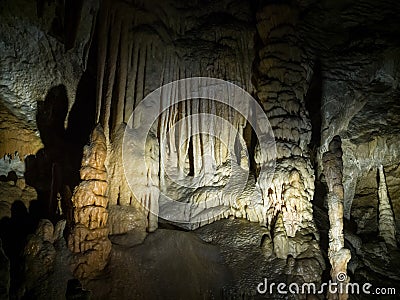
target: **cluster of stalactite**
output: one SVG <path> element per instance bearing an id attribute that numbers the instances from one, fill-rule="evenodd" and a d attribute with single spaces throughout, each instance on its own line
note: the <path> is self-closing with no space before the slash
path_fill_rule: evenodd
<path id="1" fill-rule="evenodd" d="M 344 275 L 339 274 L 347 274 L 347 265 L 351 257 L 350 250 L 344 247 L 343 221 L 344 215 L 344 192 L 342 178 L 343 180 L 343 167 L 341 141 L 340 136 L 335 136 L 329 144 L 329 151 L 325 152 L 322 159 L 323 163 L 323 170 L 328 187 L 328 194 L 327 198 L 328 204 L 328 211 L 330 224 L 329 235 L 329 247 L 328 256 L 332 267 L 331 274 L 333 282 L 345 284 L 349 282 L 349 278 L 347 276 L 344 281 L 340 282 L 337 279 Z M 330 293 L 328 297 L 330 299 L 348 299 L 348 294 L 344 293 Z"/>
<path id="2" fill-rule="evenodd" d="M 90 144 L 84 147 L 84 151 L 80 173 L 82 181 L 75 190 L 72 197 L 73 211 L 73 219 L 68 239 L 68 247 L 74 254 L 74 258 L 72 262 L 73 273 L 78 278 L 84 278 L 91 277 L 100 271 L 106 266 L 111 249 L 111 243 L 107 236 L 109 231 L 107 226 L 108 214 L 107 208 L 108 204 L 108 199 L 106 195 L 107 187 L 107 173 L 104 163 L 106 159 L 107 152 L 105 136 L 102 128 L 99 124 L 91 134 L 90 140 Z"/>
<path id="3" fill-rule="evenodd" d="M 177 95 L 165 95 L 154 105 L 167 108 L 164 112 L 160 112 L 156 126 L 149 131 L 150 143 L 146 149 L 146 160 L 151 162 L 142 171 L 136 163 L 132 167 L 122 165 L 122 144 L 124 132 L 139 132 L 142 115 L 134 110 L 148 93 L 162 85 L 178 79 L 196 76 L 205 76 L 222 78 L 241 83 L 242 87 L 251 90 L 252 34 L 248 29 L 237 32 L 216 27 L 212 29 L 213 36 L 204 35 L 205 41 L 192 38 L 193 24 L 184 19 L 185 14 L 177 14 L 177 19 L 154 15 L 154 7 L 150 10 L 146 2 L 136 1 L 131 4 L 120 2 L 104 1 L 100 9 L 97 36 L 98 41 L 97 66 L 97 121 L 103 125 L 107 141 L 108 156 L 106 164 L 108 171 L 110 205 L 126 205 L 144 208 L 143 212 L 148 224 L 147 231 L 153 231 L 157 226 L 157 220 L 151 212 L 157 211 L 159 192 L 174 192 L 165 170 L 198 177 L 204 175 L 204 187 L 217 169 L 225 165 L 228 157 L 228 147 L 233 147 L 236 141 L 234 137 L 229 139 L 233 141 L 230 145 L 224 145 L 220 140 L 228 140 L 226 128 L 212 124 L 205 124 L 205 119 L 189 117 L 195 114 L 206 113 L 220 116 L 228 121 L 237 131 L 238 135 L 243 133 L 246 122 L 243 116 L 211 101 L 185 101 L 175 104 Z M 185 52 L 198 47 L 194 44 L 186 45 L 171 40 L 185 40 L 189 43 L 203 43 L 213 45 L 218 51 L 208 53 L 196 52 L 197 57 L 188 59 L 193 55 Z M 216 218 L 209 216 L 208 221 L 232 214 L 229 210 L 229 202 Z M 251 220 L 263 222 L 265 214 L 251 212 Z M 174 130 L 178 133 L 174 141 L 167 138 Z M 224 197 L 208 189 L 209 197 Z M 191 201 L 195 202 L 204 196 L 198 192 Z M 226 201 L 233 203 L 235 197 L 225 197 Z M 208 133 L 193 134 L 200 128 Z M 138 179 L 128 184 L 126 177 Z M 225 36 L 232 40 L 229 44 L 225 44 Z M 243 211 L 237 215 L 246 217 L 247 213 Z M 166 10 L 174 8 L 166 2 Z M 154 22 L 154 18 L 159 18 L 159 23 Z M 180 198 L 184 192 L 175 197 Z M 138 161 L 133 156 L 132 161 Z M 129 30 L 130 26 L 136 30 Z"/>
<path id="4" fill-rule="evenodd" d="M 120 123 L 127 123 L 138 103 L 151 91 L 173 80 L 195 76 L 223 77 L 230 80 L 240 82 L 244 88 L 251 89 L 251 70 L 252 32 L 246 29 L 239 33 L 233 33 L 239 36 L 232 36 L 232 31 L 226 32 L 216 27 L 212 31 L 215 36 L 209 42 L 217 43 L 227 37 L 237 39 L 232 47 L 223 47 L 225 52 L 211 53 L 200 53 L 198 57 L 188 60 L 182 52 L 196 46 L 192 44 L 186 45 L 181 45 L 177 42 L 173 43 L 172 39 L 187 39 L 188 43 L 193 39 L 189 32 L 193 29 L 191 25 L 177 11 L 170 11 L 177 14 L 177 18 L 155 15 L 150 1 L 149 7 L 141 1 L 135 1 L 129 5 L 121 0 L 115 2 L 108 0 L 103 2 L 99 14 L 99 23 L 97 31 L 98 48 L 97 59 L 97 119 L 104 127 L 107 139 L 118 130 Z M 209 56 L 214 56 L 210 63 L 201 61 Z M 165 9 L 172 9 L 173 5 L 166 4 Z M 158 23 L 153 20 L 157 19 Z"/>
<path id="5" fill-rule="evenodd" d="M 257 11 L 257 29 L 260 43 L 255 73 L 257 96 L 268 117 L 275 135 L 277 154 L 276 166 L 271 185 L 263 184 L 263 177 L 258 178 L 258 183 L 262 190 L 262 194 L 267 207 L 268 222 L 269 226 L 283 224 L 285 233 L 289 239 L 295 236 L 297 232 L 303 229 L 316 234 L 316 230 L 314 225 L 311 201 L 314 193 L 314 174 L 308 152 L 308 144 L 311 138 L 311 125 L 305 107 L 304 97 L 307 91 L 309 84 L 308 80 L 311 68 L 305 57 L 296 29 L 296 23 L 299 12 L 297 8 L 289 4 L 279 4 L 274 2 L 265 4 Z M 266 159 L 257 154 L 257 164 L 262 165 Z M 296 255 L 298 253 L 281 253 L 282 251 L 275 249 L 279 256 L 285 257 L 289 254 Z M 276 228 L 277 234 L 282 231 L 282 228 Z"/>

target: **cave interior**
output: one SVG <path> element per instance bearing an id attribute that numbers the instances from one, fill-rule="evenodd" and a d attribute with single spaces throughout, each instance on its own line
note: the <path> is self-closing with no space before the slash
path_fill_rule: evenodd
<path id="1" fill-rule="evenodd" d="M 2 0 L 0 7 L 0 299 L 398 299 L 400 291 L 400 4 L 397 0 L 192 0 L 75 0 Z M 327 282 L 342 286 L 344 290 L 323 288 Z M 303 291 L 304 284 L 317 289 Z M 277 288 L 279 282 L 286 288 L 285 292 Z"/>

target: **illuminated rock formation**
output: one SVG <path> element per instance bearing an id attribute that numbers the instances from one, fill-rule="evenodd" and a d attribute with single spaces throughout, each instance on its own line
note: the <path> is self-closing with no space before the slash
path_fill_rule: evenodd
<path id="1" fill-rule="evenodd" d="M 149 132 L 145 156 L 148 167 L 142 169 L 138 163 L 143 158 L 131 149 L 130 160 L 125 163 L 120 160 L 124 129 L 127 136 L 146 132 L 141 123 L 150 115 L 146 112 L 138 112 L 137 108 L 141 100 L 153 90 L 174 80 L 195 76 L 224 77 L 230 81 L 237 82 L 248 91 L 252 90 L 251 77 L 253 37 L 253 30 L 249 28 L 239 31 L 221 28 L 216 36 L 212 36 L 216 30 L 200 26 L 203 30 L 211 32 L 201 36 L 193 35 L 193 17 L 203 22 L 203 17 L 179 14 L 181 22 L 154 15 L 153 6 L 145 2 L 140 12 L 121 2 L 113 6 L 110 1 L 105 1 L 100 13 L 98 60 L 97 121 L 103 125 L 110 153 L 106 166 L 109 171 L 110 204 L 135 207 L 147 222 L 147 231 L 153 231 L 157 226 L 157 211 L 163 217 L 186 223 L 192 229 L 231 215 L 245 218 L 262 224 L 266 224 L 265 206 L 253 176 L 244 193 L 241 187 L 246 186 L 247 178 L 235 177 L 236 183 L 232 189 L 224 189 L 226 178 L 233 174 L 228 160 L 238 161 L 239 167 L 249 173 L 247 150 L 242 137 L 246 123 L 246 114 L 243 116 L 223 105 L 218 105 L 212 101 L 193 99 L 176 103 L 180 93 L 196 90 L 192 85 L 161 96 L 151 106 L 159 112 L 158 125 Z M 169 28 L 168 35 L 183 34 L 190 45 L 194 47 L 204 39 L 210 50 L 195 53 L 199 62 L 207 60 L 209 63 L 195 63 L 191 60 L 180 59 L 180 52 L 185 53 L 189 48 L 186 43 L 178 44 L 161 38 L 165 27 Z M 191 204 L 187 211 L 172 209 L 168 202 L 158 203 L 160 192 L 174 200 Z M 248 20 L 248 15 L 241 13 L 251 8 L 247 6 L 239 8 L 232 6 L 233 21 L 239 25 Z M 223 117 L 227 122 L 221 126 L 204 118 L 191 116 L 203 113 Z M 156 3 L 159 8 L 173 14 L 177 13 L 177 7 L 167 1 Z M 219 11 L 221 3 L 214 7 L 202 8 L 200 15 L 209 16 L 209 9 Z M 193 177 L 197 180 L 196 188 L 186 188 L 194 182 L 184 178 Z M 236 143 L 239 147 L 234 159 L 230 152 Z M 160 18 L 159 22 L 147 24 L 148 19 Z M 144 30 L 143 23 L 153 28 L 151 32 Z M 131 31 L 125 30 L 128 23 L 136 29 Z M 236 42 L 225 43 L 225 36 Z M 250 104 L 243 100 L 240 105 L 245 107 Z M 231 136 L 229 125 L 236 132 Z M 125 179 L 129 177 L 132 182 L 128 184 Z M 214 48 L 219 49 L 210 57 Z M 109 33 L 108 28 L 112 28 L 113 34 Z M 236 135 L 241 138 L 237 144 Z M 250 137 L 246 142 L 251 145 Z M 226 59 L 227 55 L 235 59 Z M 133 138 L 131 147 L 135 147 Z M 160 68 L 159 73 L 153 71 Z"/>
<path id="2" fill-rule="evenodd" d="M 313 218 L 311 201 L 314 193 L 314 174 L 308 152 L 308 146 L 311 136 L 311 125 L 305 107 L 304 96 L 308 88 L 308 79 L 311 72 L 311 67 L 305 59 L 305 54 L 300 45 L 300 41 L 296 32 L 296 24 L 299 12 L 296 7 L 286 4 L 267 4 L 259 9 L 257 13 L 257 30 L 262 45 L 258 52 L 257 68 L 255 73 L 257 96 L 267 115 L 274 131 L 277 151 L 277 158 L 276 167 L 271 186 L 264 182 L 262 175 L 258 180 L 267 209 L 268 225 L 273 224 L 272 220 L 282 213 L 282 221 L 290 244 L 290 238 L 294 238 L 297 232 L 303 230 L 316 234 Z M 256 161 L 260 167 L 268 159 L 256 154 Z M 299 253 L 290 253 L 295 256 Z"/>
<path id="3" fill-rule="evenodd" d="M 81 171 L 80 171 L 82 182 L 75 190 L 72 199 L 73 207 L 74 207 L 72 228 L 68 238 L 68 248 L 75 254 L 72 264 L 73 271 L 76 277 L 83 278 L 94 276 L 106 266 L 111 248 L 111 243 L 108 239 L 108 231 L 107 224 L 108 214 L 107 210 L 108 200 L 106 196 L 107 184 L 107 173 L 104 164 L 107 153 L 105 138 L 102 127 L 99 124 L 92 132 L 89 145 L 84 148 Z"/>
<path id="4" fill-rule="evenodd" d="M 158 143 L 156 139 L 148 139 L 147 151 L 146 155 L 149 168 L 145 167 L 141 169 L 140 159 L 137 154 L 133 153 L 125 160 L 126 164 L 124 166 L 123 155 L 128 155 L 127 153 L 123 154 L 122 149 L 124 134 L 127 129 L 125 124 L 121 124 L 120 127 L 112 138 L 110 157 L 108 164 L 109 166 L 109 174 L 108 178 L 109 186 L 109 194 L 110 204 L 113 208 L 114 215 L 119 213 L 116 211 L 124 211 L 124 206 L 131 206 L 130 214 L 133 214 L 130 222 L 122 222 L 118 219 L 112 218 L 112 225 L 111 223 L 112 233 L 117 234 L 126 233 L 129 229 L 136 228 L 140 231 L 146 230 L 151 232 L 157 229 L 158 223 L 157 209 L 159 188 L 158 183 L 159 179 L 158 175 L 159 171 L 158 166 Z M 130 178 L 133 182 L 131 186 L 126 178 Z M 134 144 L 134 139 L 131 140 Z"/>
<path id="5" fill-rule="evenodd" d="M 342 275 L 347 273 L 347 265 L 351 257 L 350 251 L 344 247 L 343 221 L 344 213 L 343 205 L 344 197 L 343 182 L 342 184 L 343 174 L 343 167 L 341 141 L 340 136 L 335 136 L 329 145 L 329 151 L 323 154 L 323 168 L 328 187 L 328 209 L 330 225 L 329 234 L 329 249 L 328 254 L 330 262 L 332 266 L 331 275 L 333 282 L 345 284 L 349 282 L 349 278 Z M 338 294 L 329 293 L 329 299 L 348 299 L 348 295 L 345 293 Z M 339 277 L 344 280 L 339 281 Z"/>
<path id="6" fill-rule="evenodd" d="M 378 170 L 379 185 L 378 189 L 379 209 L 379 234 L 385 241 L 389 245 L 393 247 L 397 247 L 396 234 L 396 227 L 393 213 L 388 193 L 383 165 L 379 165 Z"/>
<path id="7" fill-rule="evenodd" d="M 11 267 L 10 298 L 52 299 L 64 295 L 69 278 L 79 278 L 95 299 L 149 299 L 258 298 L 255 287 L 264 276 L 271 283 L 319 283 L 328 279 L 322 271 L 327 262 L 334 280 L 348 268 L 352 282 L 400 287 L 399 249 L 396 245 L 396 234 L 400 229 L 400 107 L 399 103 L 400 51 L 399 1 L 216 0 L 185 1 L 175 0 L 90 0 L 86 1 L 2 0 L 0 6 L 0 156 L 9 153 L 0 162 L 0 237 Z M 228 104 L 211 101 L 220 84 L 197 85 L 182 78 L 212 78 L 239 86 L 257 100 L 252 104 L 242 92 L 218 93 L 227 96 Z M 66 237 L 53 242 L 52 225 L 43 221 L 38 231 L 27 239 L 25 270 L 21 270 L 20 254 L 28 234 L 33 233 L 33 222 L 47 213 L 51 221 L 67 218 Z M 250 122 L 255 104 L 262 106 L 261 111 L 271 125 L 269 146 L 276 149 L 276 155 L 268 152 Z M 186 83 L 162 94 L 141 111 L 141 102 L 161 87 L 177 81 Z M 96 122 L 102 125 L 93 132 L 90 146 L 86 147 L 80 175 L 83 148 Z M 274 295 L 268 298 L 313 298 L 319 295 Z M 343 137 L 341 147 L 336 139 L 328 146 L 335 135 Z M 330 295 L 330 299 L 346 299 L 346 295 Z M 378 164 L 380 168 L 378 190 L 376 174 Z M 200 96 L 196 90 L 208 91 Z"/>

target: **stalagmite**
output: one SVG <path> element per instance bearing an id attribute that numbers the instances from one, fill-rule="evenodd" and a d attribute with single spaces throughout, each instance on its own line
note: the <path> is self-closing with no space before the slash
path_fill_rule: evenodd
<path id="1" fill-rule="evenodd" d="M 286 259 L 289 253 L 289 248 L 288 237 L 284 226 L 283 221 L 282 213 L 280 213 L 277 218 L 277 219 L 276 223 L 274 227 L 273 242 L 274 251 L 277 257 L 282 259 Z"/>
<path id="2" fill-rule="evenodd" d="M 351 257 L 350 251 L 344 247 L 343 220 L 344 215 L 343 210 L 344 192 L 342 180 L 343 178 L 343 167 L 341 141 L 340 136 L 335 136 L 329 144 L 329 151 L 323 154 L 323 168 L 328 187 L 328 209 L 330 225 L 329 236 L 329 249 L 328 254 L 330 262 L 332 266 L 331 275 L 333 282 L 344 284 L 349 283 L 349 278 L 342 275 L 347 273 L 347 265 Z M 343 300 L 348 299 L 348 294 L 344 293 L 339 293 L 335 294 L 331 293 L 327 296 L 331 299 L 338 299 Z M 338 280 L 343 277 L 343 281 Z"/>
<path id="3" fill-rule="evenodd" d="M 296 32 L 296 24 L 299 12 L 296 7 L 286 4 L 278 4 L 274 2 L 261 7 L 257 13 L 257 29 L 262 45 L 258 53 L 259 59 L 255 73 L 257 96 L 267 115 L 274 131 L 277 153 L 277 162 L 274 174 L 259 174 L 257 185 L 261 188 L 265 205 L 268 209 L 267 216 L 269 227 L 272 220 L 281 214 L 284 227 L 290 244 L 298 231 L 308 232 L 317 237 L 317 232 L 314 224 L 311 200 L 314 193 L 314 172 L 311 165 L 308 150 L 308 146 L 311 136 L 311 125 L 305 108 L 304 97 L 309 85 L 308 79 L 311 68 L 309 64 L 305 59 L 305 54 L 300 45 L 301 44 Z M 256 148 L 256 161 L 259 167 L 268 162 L 268 158 L 257 153 L 260 149 Z M 272 184 L 268 185 L 265 179 L 273 175 Z M 295 257 L 300 253 L 289 253 Z M 298 247 L 289 247 L 294 250 Z"/>
<path id="4" fill-rule="evenodd" d="M 90 138 L 90 144 L 85 146 L 80 173 L 82 181 L 79 186 L 75 189 L 72 199 L 73 207 L 73 219 L 74 223 L 70 224 L 71 230 L 68 239 L 68 247 L 74 254 L 72 265 L 74 275 L 78 278 L 88 278 L 94 276 L 106 266 L 111 248 L 111 243 L 108 238 L 108 230 L 107 225 L 108 213 L 107 209 L 108 203 L 108 198 L 106 197 L 107 185 L 107 173 L 104 164 L 107 155 L 106 140 L 102 127 L 99 124 L 93 131 Z"/>
<path id="5" fill-rule="evenodd" d="M 379 201 L 379 235 L 385 240 L 386 244 L 393 247 L 397 247 L 396 236 L 396 227 L 393 213 L 388 193 L 384 171 L 383 165 L 379 165 L 378 169 L 379 177 L 378 197 Z"/>

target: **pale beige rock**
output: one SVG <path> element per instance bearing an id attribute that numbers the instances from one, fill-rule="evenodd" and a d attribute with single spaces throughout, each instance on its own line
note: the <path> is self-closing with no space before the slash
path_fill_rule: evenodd
<path id="1" fill-rule="evenodd" d="M 310 228 L 318 236 L 313 219 L 311 202 L 314 192 L 314 173 L 308 155 L 308 146 L 311 136 L 311 125 L 305 109 L 304 95 L 308 87 L 308 75 L 310 69 L 300 46 L 290 42 L 285 38 L 289 33 L 294 40 L 299 40 L 295 33 L 298 11 L 294 6 L 283 4 L 266 4 L 257 13 L 257 24 L 258 34 L 264 44 L 259 52 L 260 61 L 258 65 L 259 76 L 256 80 L 257 94 L 273 128 L 276 142 L 277 156 L 277 163 L 271 185 L 266 184 L 268 176 L 259 175 L 258 184 L 262 191 L 263 198 L 267 208 L 267 225 L 279 214 L 282 214 L 282 220 L 287 236 L 293 238 L 298 230 Z M 268 163 L 268 159 L 260 156 L 258 147 L 255 156 L 259 168 Z M 269 40 L 272 35 L 274 40 Z"/>
<path id="2" fill-rule="evenodd" d="M 111 221 L 110 227 L 113 233 L 118 234 L 125 233 L 131 229 L 128 220 L 134 216 L 136 224 L 140 224 L 137 229 L 151 232 L 158 228 L 158 219 L 150 211 L 150 204 L 158 201 L 158 165 L 156 161 L 156 167 L 144 170 L 138 167 L 141 158 L 133 157 L 127 161 L 127 165 L 123 165 L 122 153 L 123 139 L 126 128 L 126 124 L 121 124 L 113 137 L 113 141 L 110 147 L 110 153 L 108 163 L 108 180 L 109 184 L 108 197 L 111 206 L 122 206 L 117 213 L 118 208 L 113 211 L 113 217 Z M 115 214 L 119 214 L 124 211 L 124 206 L 128 206 L 127 211 L 129 211 L 126 216 L 122 216 L 121 225 L 115 218 Z M 134 185 L 130 186 L 127 180 L 127 175 L 130 178 L 135 178 Z M 153 151 L 158 152 L 158 148 L 155 146 Z M 146 225 L 142 229 L 142 223 Z M 147 157 L 151 160 L 150 156 Z"/>
<path id="3" fill-rule="evenodd" d="M 83 180 L 80 185 L 76 188 L 72 197 L 72 202 L 74 207 L 72 228 L 68 238 L 68 247 L 75 254 L 71 265 L 75 276 L 79 278 L 89 278 L 94 276 L 103 270 L 107 263 L 111 249 L 111 243 L 108 238 L 108 229 L 107 225 L 108 215 L 107 207 L 108 203 L 108 199 L 106 195 L 107 189 L 107 176 L 105 164 L 107 153 L 106 140 L 102 128 L 99 124 L 93 131 L 90 138 L 90 144 L 84 148 L 84 153 L 82 161 L 81 178 Z"/>
<path id="4" fill-rule="evenodd" d="M 379 204 L 379 234 L 385 241 L 389 245 L 393 247 L 397 247 L 396 234 L 396 226 L 392 209 L 390 202 L 383 165 L 378 166 L 379 182 L 378 194 Z"/>
<path id="5" fill-rule="evenodd" d="M 27 155 L 31 154 L 35 154 L 39 149 L 43 147 L 42 141 L 39 136 L 27 123 L 20 119 L 11 112 L 3 103 L 3 99 L 0 99 L 0 158 L 9 153 L 13 153 L 18 152 L 22 159 Z"/>
<path id="6" fill-rule="evenodd" d="M 343 281 L 339 281 L 340 274 L 347 274 L 347 265 L 351 257 L 350 250 L 344 248 L 344 239 L 343 228 L 344 208 L 343 204 L 344 200 L 344 193 L 342 180 L 343 176 L 343 167 L 341 141 L 340 136 L 335 136 L 329 144 L 329 151 L 323 154 L 323 165 L 325 177 L 328 185 L 328 211 L 330 224 L 329 237 L 329 246 L 328 255 L 332 266 L 331 273 L 332 281 L 337 283 L 348 284 L 350 280 L 347 276 Z M 348 294 L 344 293 L 329 293 L 328 298 L 333 300 L 338 299 L 343 300 L 348 299 Z"/>
<path id="7" fill-rule="evenodd" d="M 289 243 L 287 234 L 284 226 L 282 214 L 279 214 L 274 228 L 274 235 L 273 239 L 274 251 L 276 256 L 281 259 L 286 259 L 289 253 Z"/>
<path id="8" fill-rule="evenodd" d="M 266 224 L 273 233 L 273 248 L 276 256 L 281 259 L 292 258 L 293 264 L 289 272 L 294 282 L 319 283 L 324 265 L 323 259 L 318 243 L 319 235 L 314 222 L 313 214 L 312 201 L 314 194 L 314 171 L 311 163 L 308 146 L 311 140 L 311 123 L 305 105 L 304 99 L 308 89 L 311 70 L 310 62 L 301 46 L 302 42 L 297 33 L 296 25 L 299 12 L 297 6 L 286 3 L 263 3 L 256 16 L 258 35 L 262 44 L 256 62 L 255 82 L 258 98 L 266 113 L 272 126 L 276 144 L 276 167 L 273 173 L 260 173 L 257 179 L 257 184 L 260 188 L 265 208 Z M 257 145 L 255 153 L 255 160 L 259 170 L 269 165 L 268 157 L 261 156 L 261 150 Z M 295 299 L 303 299 L 305 295 L 295 295 Z M 268 181 L 272 176 L 272 182 Z M 298 261 L 301 257 L 306 258 Z"/>

